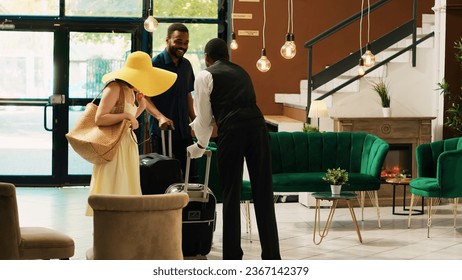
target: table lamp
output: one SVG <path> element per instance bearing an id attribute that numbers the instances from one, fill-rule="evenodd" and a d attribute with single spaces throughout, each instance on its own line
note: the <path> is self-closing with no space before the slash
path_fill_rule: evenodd
<path id="1" fill-rule="evenodd" d="M 318 124 L 317 126 L 319 130 L 320 121 L 319 118 L 329 117 L 329 116 L 326 103 L 325 104 L 324 100 L 315 100 L 311 102 L 308 115 L 309 118 L 317 118 L 318 120 Z"/>

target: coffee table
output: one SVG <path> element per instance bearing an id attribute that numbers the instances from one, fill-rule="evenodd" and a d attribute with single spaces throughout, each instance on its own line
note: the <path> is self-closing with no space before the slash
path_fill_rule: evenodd
<path id="1" fill-rule="evenodd" d="M 386 179 L 387 184 L 392 184 L 393 188 L 392 209 L 392 214 L 395 215 L 409 215 L 409 210 L 406 206 L 406 190 L 412 178 L 390 178 Z M 396 190 L 396 186 L 402 186 L 403 188 L 403 209 L 401 209 L 405 212 L 396 212 L 395 210 L 396 200 L 395 202 L 396 196 L 395 197 Z M 425 198 L 421 197 L 422 201 L 421 208 L 421 210 L 414 209 L 413 208 L 412 215 L 423 215 L 424 213 L 424 199 Z"/>
<path id="2" fill-rule="evenodd" d="M 355 228 L 360 242 L 362 243 L 362 239 L 359 228 L 354 211 L 352 207 L 351 200 L 357 198 L 357 194 L 350 192 L 342 192 L 338 195 L 334 195 L 330 192 L 316 192 L 311 195 L 316 199 L 314 225 L 313 240 L 314 244 L 319 245 L 322 241 L 327 235 L 330 228 L 337 205 L 339 200 L 345 200 L 348 206 L 352 219 Z M 320 204 L 321 200 L 332 201 L 332 205 L 329 212 L 324 228 L 321 234 L 320 215 Z M 319 242 L 316 240 L 317 234 L 320 238 Z"/>

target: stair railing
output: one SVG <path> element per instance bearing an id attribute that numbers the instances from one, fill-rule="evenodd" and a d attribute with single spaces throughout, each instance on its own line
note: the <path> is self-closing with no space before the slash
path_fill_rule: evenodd
<path id="1" fill-rule="evenodd" d="M 371 5 L 371 6 L 346 19 L 310 40 L 305 43 L 304 47 L 308 49 L 308 81 L 307 94 L 306 123 L 310 122 L 308 115 L 311 103 L 312 95 L 312 91 L 333 79 L 356 65 L 360 54 L 365 52 L 366 46 L 336 63 L 314 75 L 312 74 L 313 46 L 323 40 L 353 23 L 360 18 L 362 14 L 365 15 L 381 7 L 392 0 L 381 0 Z M 370 50 L 376 54 L 380 52 L 409 35 L 412 34 L 412 45 L 406 48 L 406 51 L 412 50 L 412 64 L 415 68 L 416 62 L 416 45 L 434 35 L 432 33 L 417 41 L 416 25 L 417 11 L 417 0 L 413 0 L 413 18 L 409 21 L 383 37 L 369 43 Z M 341 85 L 317 98 L 317 100 L 321 100 L 331 95 L 361 77 L 359 75 L 347 81 Z M 372 67 L 367 70 L 365 75 L 385 64 L 398 56 L 395 54 L 392 59 L 388 58 Z M 405 52 L 400 50 L 399 55 Z"/>

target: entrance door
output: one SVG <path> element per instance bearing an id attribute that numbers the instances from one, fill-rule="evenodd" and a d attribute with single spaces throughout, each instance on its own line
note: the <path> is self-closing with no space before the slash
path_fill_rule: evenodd
<path id="1" fill-rule="evenodd" d="M 84 106 L 93 99 L 102 88 L 101 77 L 106 73 L 121 67 L 125 60 L 127 54 L 131 52 L 135 30 L 128 30 L 118 33 L 111 30 L 94 32 L 74 31 L 59 28 L 51 31 L 0 31 L 1 41 L 0 50 L 0 179 L 17 185 L 38 186 L 87 185 L 90 179 L 91 165 L 79 157 L 68 144 L 65 135 L 83 111 Z"/>

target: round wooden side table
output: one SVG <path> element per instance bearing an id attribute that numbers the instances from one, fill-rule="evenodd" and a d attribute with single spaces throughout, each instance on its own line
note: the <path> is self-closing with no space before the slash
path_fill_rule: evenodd
<path id="1" fill-rule="evenodd" d="M 387 180 L 386 178 L 386 183 L 391 184 L 393 187 L 392 209 L 392 214 L 395 215 L 409 215 L 409 210 L 406 206 L 406 190 L 412 178 L 388 178 Z M 403 204 L 402 208 L 403 212 L 397 212 L 395 211 L 396 201 L 396 187 L 398 186 L 402 186 L 403 188 Z M 424 212 L 424 198 L 422 197 L 422 201 L 421 210 L 413 209 L 413 215 L 422 215 Z"/>

